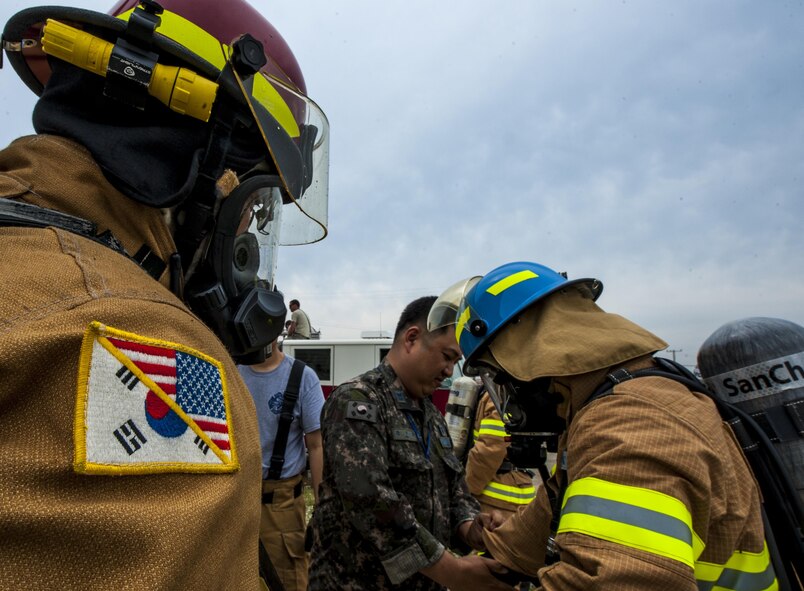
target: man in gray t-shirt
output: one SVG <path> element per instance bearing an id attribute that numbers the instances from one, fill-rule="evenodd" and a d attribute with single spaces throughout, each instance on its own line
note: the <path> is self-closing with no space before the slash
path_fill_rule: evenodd
<path id="1" fill-rule="evenodd" d="M 289 302 L 289 308 L 291 312 L 291 319 L 287 334 L 287 339 L 311 339 L 311 326 L 308 315 L 300 308 L 300 302 L 294 299 Z"/>
<path id="2" fill-rule="evenodd" d="M 308 454 L 313 492 L 316 502 L 322 473 L 323 459 L 320 425 L 320 416 L 324 398 L 319 379 L 310 367 L 304 368 L 288 436 L 280 478 L 276 480 L 267 479 L 285 393 L 294 359 L 282 352 L 275 340 L 272 344 L 271 355 L 260 364 L 237 366 L 254 399 L 258 417 L 263 459 L 263 507 L 261 523 L 261 539 L 287 591 L 306 589 L 308 562 L 304 547 L 306 511 L 302 481 Z"/>

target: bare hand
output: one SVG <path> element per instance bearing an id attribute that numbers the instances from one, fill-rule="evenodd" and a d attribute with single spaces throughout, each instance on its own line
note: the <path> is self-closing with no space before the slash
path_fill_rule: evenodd
<path id="1" fill-rule="evenodd" d="M 461 566 L 453 582 L 448 585 L 450 591 L 480 591 L 484 590 L 497 591 L 510 591 L 514 588 L 496 577 L 493 573 L 504 574 L 509 571 L 501 564 L 495 560 L 475 555 L 460 557 Z"/>
<path id="2" fill-rule="evenodd" d="M 509 570 L 495 560 L 473 555 L 458 557 L 447 551 L 442 556 L 435 564 L 419 571 L 452 591 L 511 591 L 515 588 L 505 583 L 494 574 L 505 575 Z"/>
<path id="3" fill-rule="evenodd" d="M 493 510 L 489 513 L 481 513 L 476 517 L 481 519 L 483 528 L 493 531 L 506 520 L 506 516 L 501 511 Z"/>
<path id="4" fill-rule="evenodd" d="M 500 511 L 492 510 L 491 513 L 479 513 L 472 522 L 466 522 L 466 525 L 460 530 L 466 543 L 475 550 L 485 550 L 485 545 L 483 539 L 482 533 L 484 529 L 492 531 L 506 520 L 504 516 Z"/>

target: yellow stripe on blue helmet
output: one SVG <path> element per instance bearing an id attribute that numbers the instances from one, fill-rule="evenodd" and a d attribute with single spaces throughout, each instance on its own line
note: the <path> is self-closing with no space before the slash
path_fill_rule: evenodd
<path id="1" fill-rule="evenodd" d="M 529 262 L 514 262 L 497 267 L 481 278 L 465 296 L 459 312 L 459 319 L 456 328 L 456 337 L 468 365 L 472 364 L 502 328 L 527 308 L 539 300 L 564 287 L 580 283 L 588 285 L 595 300 L 602 292 L 602 285 L 598 280 L 588 278 L 569 281 L 564 275 L 540 264 Z"/>

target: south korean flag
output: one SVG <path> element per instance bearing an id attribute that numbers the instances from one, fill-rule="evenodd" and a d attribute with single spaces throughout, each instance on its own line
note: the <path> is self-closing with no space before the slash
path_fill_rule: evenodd
<path id="1" fill-rule="evenodd" d="M 146 474 L 164 472 L 232 472 L 239 468 L 229 424 L 229 402 L 223 366 L 217 360 L 187 347 L 126 332 L 93 321 L 85 333 L 80 361 L 75 427 L 75 472 L 95 474 Z"/>

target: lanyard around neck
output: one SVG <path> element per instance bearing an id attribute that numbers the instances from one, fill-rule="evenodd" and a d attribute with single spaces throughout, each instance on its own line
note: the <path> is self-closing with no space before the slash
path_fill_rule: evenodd
<path id="1" fill-rule="evenodd" d="M 427 432 L 426 444 L 419 429 L 415 421 L 409 413 L 405 413 L 405 415 L 412 430 L 413 430 L 416 437 L 424 453 L 426 459 L 429 460 L 430 452 L 430 438 L 431 432 Z"/>

